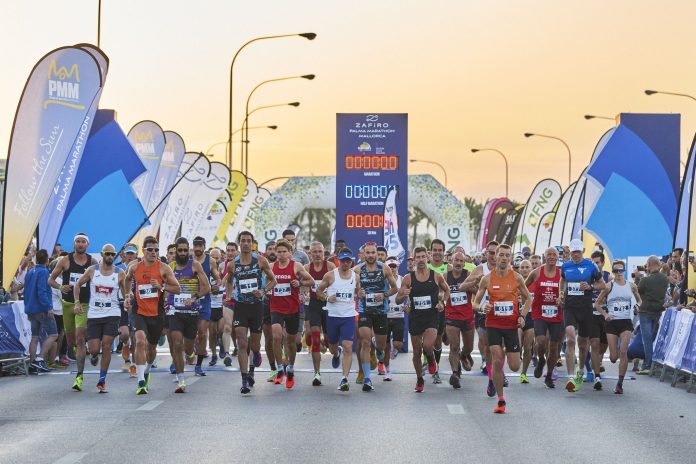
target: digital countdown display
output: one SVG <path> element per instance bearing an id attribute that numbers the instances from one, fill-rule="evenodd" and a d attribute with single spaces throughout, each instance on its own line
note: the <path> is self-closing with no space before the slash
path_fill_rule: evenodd
<path id="1" fill-rule="evenodd" d="M 360 246 L 367 242 L 375 242 L 379 245 L 383 245 L 385 240 L 385 203 L 390 190 L 397 189 L 396 208 L 398 230 L 389 229 L 398 236 L 405 249 L 407 245 L 408 211 L 408 191 L 407 114 L 337 114 L 336 207 L 336 239 L 344 239 L 356 257 Z M 405 274 L 405 263 L 401 263 L 400 273 Z M 386 225 L 393 223 L 388 220 Z"/>

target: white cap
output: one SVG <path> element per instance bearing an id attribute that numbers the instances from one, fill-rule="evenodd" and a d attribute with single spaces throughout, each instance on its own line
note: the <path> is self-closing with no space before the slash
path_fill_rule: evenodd
<path id="1" fill-rule="evenodd" d="M 580 251 L 580 252 L 584 251 L 584 246 L 583 242 L 579 239 L 574 239 L 570 241 L 569 247 L 571 252 L 573 252 Z"/>

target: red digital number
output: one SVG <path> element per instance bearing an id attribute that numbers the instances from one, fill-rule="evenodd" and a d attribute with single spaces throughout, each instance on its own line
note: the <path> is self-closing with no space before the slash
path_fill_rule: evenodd
<path id="1" fill-rule="evenodd" d="M 366 155 L 346 155 L 344 161 L 344 165 L 347 170 L 379 170 L 383 171 L 390 170 L 398 170 L 398 156 L 392 155 L 387 156 L 385 155 L 378 156 Z"/>
<path id="2" fill-rule="evenodd" d="M 379 214 L 346 214 L 345 218 L 345 222 L 346 228 L 357 228 L 362 229 L 383 228 L 383 216 Z"/>

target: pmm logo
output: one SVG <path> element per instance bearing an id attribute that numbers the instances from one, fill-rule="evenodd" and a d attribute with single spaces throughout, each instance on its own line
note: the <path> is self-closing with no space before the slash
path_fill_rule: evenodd
<path id="1" fill-rule="evenodd" d="M 148 129 L 143 131 L 138 130 L 134 131 L 132 136 L 136 151 L 141 154 L 155 154 L 155 149 L 153 139 L 152 131 Z"/>
<path id="2" fill-rule="evenodd" d="M 79 87 L 80 86 L 79 69 L 76 63 L 72 64 L 69 71 L 66 66 L 57 67 L 56 61 L 52 60 L 49 64 L 48 71 L 48 98 L 44 103 L 44 108 L 47 108 L 49 104 L 56 104 L 76 109 L 84 109 L 85 107 L 79 103 L 80 98 Z"/>

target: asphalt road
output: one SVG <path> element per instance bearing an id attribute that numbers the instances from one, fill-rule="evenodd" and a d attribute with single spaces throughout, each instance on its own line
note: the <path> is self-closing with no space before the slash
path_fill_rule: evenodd
<path id="1" fill-rule="evenodd" d="M 350 393 L 335 390 L 341 375 L 330 367 L 330 354 L 322 355 L 322 387 L 312 387 L 311 361 L 307 353 L 298 354 L 296 387 L 292 390 L 265 382 L 268 370 L 267 360 L 257 372 L 258 381 L 251 395 L 242 397 L 239 392 L 240 378 L 235 358 L 232 368 L 208 368 L 206 378 L 187 375 L 189 386 L 185 394 L 175 394 L 166 350 L 162 350 L 149 395 L 135 396 L 136 381 L 118 370 L 123 362 L 116 356 L 107 380 L 108 394 L 96 393 L 97 371 L 87 365 L 84 392 L 71 391 L 73 376 L 67 370 L 38 376 L 0 378 L 0 463 L 55 463 L 258 462 L 269 463 L 320 462 L 343 463 L 378 459 L 387 462 L 531 462 L 617 463 L 694 462 L 693 432 L 696 428 L 696 394 L 686 393 L 684 383 L 673 388 L 655 378 L 639 377 L 624 381 L 625 395 L 613 395 L 614 380 L 605 380 L 605 391 L 595 392 L 587 382 L 578 393 L 570 394 L 562 388 L 562 379 L 555 390 L 547 390 L 540 379 L 531 378 L 531 384 L 520 385 L 518 376 L 510 375 L 510 388 L 505 391 L 509 409 L 505 415 L 492 415 L 495 399 L 485 396 L 486 377 L 472 371 L 462 379 L 463 388 L 455 392 L 447 383 L 446 356 L 443 352 L 443 385 L 433 385 L 428 376 L 425 393 L 414 393 L 415 377 L 409 355 L 401 354 L 393 362 L 394 382 L 388 383 L 374 373 L 375 392 L 362 393 L 352 374 Z M 606 376 L 616 376 L 616 367 L 605 360 Z"/>

